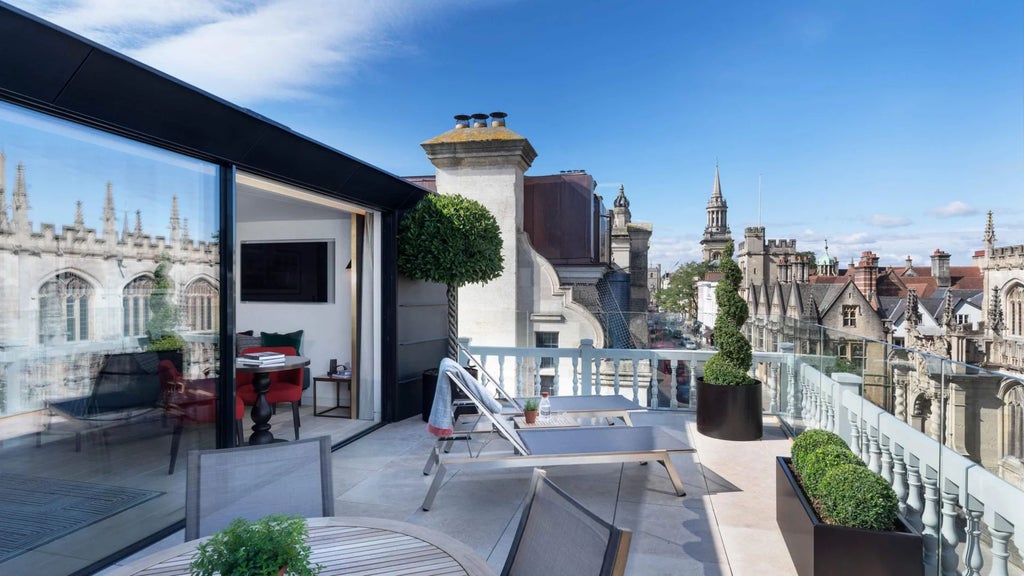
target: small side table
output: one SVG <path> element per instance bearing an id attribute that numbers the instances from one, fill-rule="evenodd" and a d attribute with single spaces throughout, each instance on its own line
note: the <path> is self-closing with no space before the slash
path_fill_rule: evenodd
<path id="1" fill-rule="evenodd" d="M 350 378 L 345 378 L 329 375 L 321 375 L 313 378 L 313 406 L 314 416 L 319 416 L 356 419 L 358 412 L 358 405 L 357 401 L 358 397 L 358 384 Z M 318 411 L 317 404 L 317 385 L 318 381 L 333 382 L 335 386 L 335 405 Z M 339 404 L 340 396 L 340 386 L 347 383 L 349 392 L 350 404 L 347 406 Z M 342 414 L 333 414 L 331 413 L 340 410 L 346 411 L 348 415 Z"/>

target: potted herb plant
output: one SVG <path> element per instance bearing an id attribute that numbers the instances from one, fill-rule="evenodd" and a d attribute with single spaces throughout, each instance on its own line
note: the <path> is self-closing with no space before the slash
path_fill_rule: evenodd
<path id="1" fill-rule="evenodd" d="M 860 574 L 914 576 L 923 575 L 922 537 L 898 515 L 898 500 L 892 488 L 881 476 L 867 468 L 838 435 L 827 431 L 811 430 L 798 435 L 793 444 L 790 458 L 778 457 L 776 471 L 776 493 L 777 521 L 799 576 Z"/>
<path id="2" fill-rule="evenodd" d="M 531 397 L 524 402 L 524 419 L 527 424 L 531 424 L 535 423 L 538 415 L 539 407 L 539 401 Z"/>
<path id="3" fill-rule="evenodd" d="M 458 287 L 474 283 L 485 283 L 500 276 L 503 272 L 502 241 L 497 220 L 483 204 L 459 195 L 428 194 L 411 210 L 402 216 L 399 224 L 397 268 L 402 274 L 414 280 L 422 280 L 446 285 L 448 325 L 447 357 L 458 360 Z M 436 367 L 423 372 L 421 406 L 424 421 L 429 417 L 438 376 Z"/>
<path id="4" fill-rule="evenodd" d="M 254 521 L 238 518 L 197 547 L 197 551 L 190 564 L 190 575 L 195 576 L 208 576 L 244 574 L 254 576 L 273 576 L 277 575 L 310 576 L 318 574 L 323 566 L 310 563 L 311 548 L 305 542 L 307 534 L 306 522 L 302 517 L 285 515 L 269 515 Z"/>
<path id="5" fill-rule="evenodd" d="M 720 263 L 721 278 L 715 290 L 718 308 L 714 330 L 717 352 L 705 362 L 703 378 L 697 378 L 697 428 L 700 433 L 710 437 L 727 440 L 758 440 L 763 435 L 762 413 L 762 383 L 748 375 L 752 365 L 751 346 L 740 330 L 750 314 L 748 306 L 739 293 L 743 273 L 732 257 L 734 246 L 730 241 L 724 248 Z"/>

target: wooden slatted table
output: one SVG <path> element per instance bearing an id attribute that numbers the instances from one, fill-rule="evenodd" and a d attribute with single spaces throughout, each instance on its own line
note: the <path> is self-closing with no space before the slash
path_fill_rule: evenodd
<path id="1" fill-rule="evenodd" d="M 307 541 L 312 550 L 311 558 L 313 562 L 323 565 L 322 576 L 368 574 L 411 575 L 494 576 L 494 572 L 478 554 L 466 545 L 436 530 L 400 521 L 362 517 L 309 518 L 307 524 L 309 533 Z M 204 538 L 184 543 L 151 555 L 111 572 L 109 576 L 172 576 L 189 574 L 189 563 L 198 545 Z"/>

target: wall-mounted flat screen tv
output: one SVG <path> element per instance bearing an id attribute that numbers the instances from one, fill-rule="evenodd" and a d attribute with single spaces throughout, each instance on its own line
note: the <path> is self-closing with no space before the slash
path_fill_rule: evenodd
<path id="1" fill-rule="evenodd" d="M 241 247 L 240 270 L 240 300 L 251 302 L 285 302 L 316 303 L 329 301 L 329 281 L 331 277 L 332 243 L 325 241 L 242 242 Z"/>

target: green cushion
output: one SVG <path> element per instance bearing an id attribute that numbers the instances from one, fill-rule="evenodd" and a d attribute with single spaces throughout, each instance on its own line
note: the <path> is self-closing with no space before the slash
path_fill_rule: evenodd
<path id="1" fill-rule="evenodd" d="M 303 330 L 299 330 L 291 333 L 275 333 L 261 332 L 262 346 L 289 346 L 295 349 L 297 354 L 301 354 L 301 343 L 303 334 Z"/>

